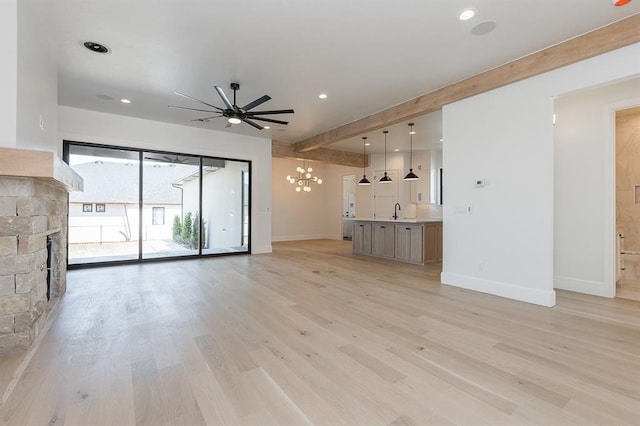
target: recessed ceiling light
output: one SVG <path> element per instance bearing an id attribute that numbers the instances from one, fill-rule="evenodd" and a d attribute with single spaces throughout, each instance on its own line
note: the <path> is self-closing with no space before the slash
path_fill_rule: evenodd
<path id="1" fill-rule="evenodd" d="M 109 53 L 110 50 L 105 46 L 99 43 L 88 41 L 83 43 L 84 47 L 92 51 L 97 53 L 101 53 L 106 54 L 104 53 Z"/>
<path id="2" fill-rule="evenodd" d="M 471 19 L 475 14 L 475 10 L 471 9 L 464 9 L 459 16 L 459 19 L 464 21 L 467 20 Z"/>
<path id="3" fill-rule="evenodd" d="M 264 126 L 264 129 L 270 129 L 270 126 Z"/>
<path id="4" fill-rule="evenodd" d="M 441 137 L 440 142 L 443 142 L 443 138 L 442 139 Z"/>
<path id="5" fill-rule="evenodd" d="M 126 98 L 122 98 L 120 101 L 123 103 L 128 104 L 132 103 L 131 102 L 130 100 Z"/>
<path id="6" fill-rule="evenodd" d="M 394 152 L 399 152 L 399 150 L 400 149 L 396 148 L 395 147 Z"/>
<path id="7" fill-rule="evenodd" d="M 321 93 L 318 97 L 321 99 L 326 99 L 327 97 L 328 96 L 324 93 Z"/>
<path id="8" fill-rule="evenodd" d="M 623 6 L 631 2 L 631 0 L 612 0 L 613 5 L 617 7 L 619 6 Z"/>

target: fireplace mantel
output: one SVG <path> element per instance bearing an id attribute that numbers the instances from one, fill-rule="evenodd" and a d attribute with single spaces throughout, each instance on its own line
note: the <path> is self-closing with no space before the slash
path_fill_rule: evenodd
<path id="1" fill-rule="evenodd" d="M 28 349 L 45 327 L 48 317 L 66 290 L 68 192 L 83 190 L 83 179 L 53 152 L 4 148 L 0 149 L 0 355 Z"/>
<path id="2" fill-rule="evenodd" d="M 39 179 L 57 185 L 61 185 L 68 191 L 83 191 L 83 180 L 76 172 L 59 158 L 55 153 L 47 151 L 41 151 L 10 148 L 0 148 L 0 176 L 21 177 L 29 177 Z"/>

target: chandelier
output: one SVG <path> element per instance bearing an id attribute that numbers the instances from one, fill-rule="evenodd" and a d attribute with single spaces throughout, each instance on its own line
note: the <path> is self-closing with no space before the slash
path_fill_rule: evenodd
<path id="1" fill-rule="evenodd" d="M 298 166 L 296 170 L 298 176 L 287 176 L 286 179 L 292 184 L 296 185 L 295 189 L 297 193 L 302 191 L 309 192 L 311 191 L 311 183 L 322 184 L 322 180 L 316 176 L 312 176 L 311 172 L 314 170 L 310 167 L 306 168 L 304 161 L 302 167 Z"/>

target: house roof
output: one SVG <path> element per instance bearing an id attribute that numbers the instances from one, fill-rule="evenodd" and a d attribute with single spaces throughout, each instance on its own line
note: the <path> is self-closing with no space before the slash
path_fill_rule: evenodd
<path id="1" fill-rule="evenodd" d="M 138 187 L 139 177 L 139 168 L 132 163 L 120 162 L 111 162 L 105 159 L 95 162 L 89 162 L 71 166 L 84 180 L 84 192 L 70 192 L 69 197 L 70 202 L 103 203 L 137 203 L 139 199 Z M 144 164 L 143 169 L 143 197 L 146 204 L 181 204 L 181 190 L 171 185 L 196 171 L 195 167 L 176 164 L 169 165 L 151 164 Z"/>

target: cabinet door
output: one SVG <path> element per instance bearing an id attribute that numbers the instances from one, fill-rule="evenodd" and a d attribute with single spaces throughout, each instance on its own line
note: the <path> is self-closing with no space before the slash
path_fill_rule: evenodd
<path id="1" fill-rule="evenodd" d="M 395 225 L 388 223 L 374 223 L 372 226 L 372 254 L 375 256 L 393 258 L 395 255 Z"/>
<path id="2" fill-rule="evenodd" d="M 371 254 L 371 224 L 366 222 L 353 222 L 353 252 L 361 254 Z"/>
<path id="3" fill-rule="evenodd" d="M 438 261 L 442 259 L 442 222 L 437 222 L 435 223 L 429 223 L 425 225 L 424 254 L 424 258 L 425 262 Z"/>
<path id="4" fill-rule="evenodd" d="M 420 264 L 423 264 L 423 234 L 424 230 L 422 225 L 406 225 L 396 225 L 396 258 L 403 261 Z"/>

